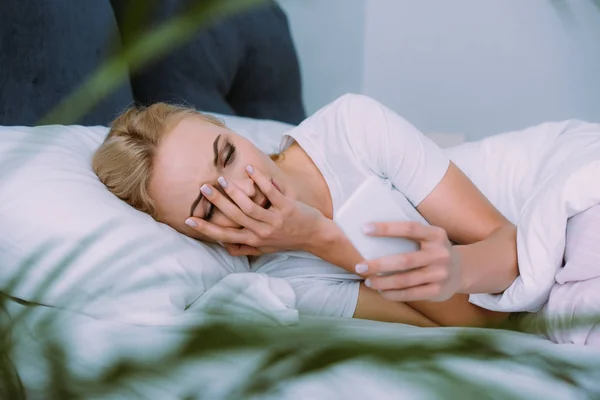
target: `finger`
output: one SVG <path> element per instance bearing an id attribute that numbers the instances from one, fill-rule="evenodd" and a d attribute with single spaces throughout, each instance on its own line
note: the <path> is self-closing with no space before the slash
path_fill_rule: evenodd
<path id="1" fill-rule="evenodd" d="M 280 207 L 284 205 L 287 199 L 273 184 L 272 181 L 259 171 L 251 166 L 247 166 L 246 169 L 247 173 L 271 203 L 273 205 L 276 207 Z"/>
<path id="2" fill-rule="evenodd" d="M 447 235 L 445 230 L 439 227 L 426 225 L 416 221 L 398 221 L 394 222 L 378 222 L 369 224 L 363 228 L 367 235 L 374 236 L 384 236 L 401 237 L 422 242 L 425 241 L 432 241 L 447 240 Z"/>
<path id="3" fill-rule="evenodd" d="M 421 267 L 432 264 L 436 261 L 430 252 L 419 251 L 392 255 L 362 262 L 355 267 L 355 271 L 359 274 L 364 276 L 369 275 L 401 271 L 405 271 L 411 269 Z"/>
<path id="4" fill-rule="evenodd" d="M 427 284 L 425 285 L 417 286 L 402 290 L 390 290 L 381 292 L 381 296 L 389 300 L 400 302 L 423 301 L 445 301 L 450 297 L 443 296 L 441 285 L 437 284 Z"/>
<path id="5" fill-rule="evenodd" d="M 281 251 L 281 249 L 276 247 L 260 247 L 259 251 L 260 250 L 262 255 L 276 253 Z"/>
<path id="6" fill-rule="evenodd" d="M 271 213 L 253 201 L 238 187 L 232 182 L 227 180 L 223 177 L 219 177 L 218 182 L 224 191 L 235 204 L 242 212 L 256 221 L 268 223 L 274 218 Z"/>
<path id="7" fill-rule="evenodd" d="M 448 270 L 443 266 L 428 266 L 409 271 L 383 276 L 372 275 L 365 281 L 365 285 L 375 290 L 380 290 L 384 291 L 393 290 L 402 290 L 423 285 L 432 284 L 440 284 L 446 281 L 448 277 Z"/>
<path id="8" fill-rule="evenodd" d="M 227 243 L 246 243 L 249 239 L 249 232 L 244 229 L 231 228 L 227 227 L 222 227 L 199 218 L 193 217 L 189 217 L 185 222 L 190 228 L 197 232 L 218 242 Z"/>
<path id="9" fill-rule="evenodd" d="M 263 254 L 261 251 L 254 247 L 243 244 L 235 243 L 236 244 L 226 243 L 225 242 L 224 247 L 230 255 L 235 256 L 259 256 Z"/>
<path id="10" fill-rule="evenodd" d="M 225 215 L 234 222 L 242 226 L 252 229 L 258 228 L 257 221 L 247 215 L 235 204 L 222 193 L 209 185 L 205 184 L 200 188 L 205 198 L 215 206 Z"/>

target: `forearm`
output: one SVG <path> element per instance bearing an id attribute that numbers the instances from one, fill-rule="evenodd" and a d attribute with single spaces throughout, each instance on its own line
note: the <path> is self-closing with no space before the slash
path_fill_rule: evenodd
<path id="1" fill-rule="evenodd" d="M 516 238 L 516 228 L 511 224 L 507 224 L 495 231 L 482 241 L 467 245 L 455 245 L 452 249 L 460 264 L 461 270 L 461 286 L 460 293 L 470 294 L 477 293 L 500 293 L 510 286 L 519 274 L 517 261 Z"/>
<path id="2" fill-rule="evenodd" d="M 462 294 L 456 294 L 451 298 L 442 302 L 419 301 L 413 302 L 407 302 L 412 308 L 436 323 L 442 326 L 489 327 L 499 323 L 507 319 L 510 314 L 491 311 L 479 307 L 469 302 L 468 295 Z"/>
<path id="3" fill-rule="evenodd" d="M 407 304 L 391 301 L 384 298 L 378 293 L 373 290 L 368 288 L 361 284 L 359 294 L 358 301 L 353 318 L 372 320 L 386 322 L 393 322 L 406 324 L 423 327 L 435 327 L 439 325 L 424 315 Z"/>
<path id="4" fill-rule="evenodd" d="M 374 291 L 361 285 L 361 290 L 357 307 L 354 317 L 359 318 L 393 322 L 399 322 L 422 326 L 429 326 L 437 324 L 444 326 L 484 326 L 504 320 L 509 314 L 496 313 L 482 309 L 468 302 L 468 296 L 458 294 L 446 302 L 412 302 L 405 304 L 387 300 Z M 473 244 L 453 247 L 461 264 L 463 282 L 462 287 L 465 291 L 472 290 L 476 291 L 489 289 L 489 293 L 502 291 L 511 284 L 517 275 L 515 249 L 516 243 L 513 225 L 497 229 L 484 240 Z M 305 250 L 327 261 L 354 273 L 354 266 L 363 260 L 360 254 L 333 221 L 329 220 L 321 226 L 320 232 Z M 482 260 L 489 263 L 483 265 Z"/>

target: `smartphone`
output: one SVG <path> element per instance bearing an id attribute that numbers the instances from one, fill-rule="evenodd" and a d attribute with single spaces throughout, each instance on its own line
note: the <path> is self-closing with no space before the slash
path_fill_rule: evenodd
<path id="1" fill-rule="evenodd" d="M 365 225 L 375 222 L 417 221 L 427 224 L 426 220 L 422 217 L 409 201 L 399 192 L 392 188 L 391 183 L 379 177 L 374 175 L 361 184 L 334 216 L 334 220 L 340 227 L 365 260 L 370 260 L 395 254 L 417 251 L 420 247 L 419 243 L 409 239 L 394 237 L 374 237 L 366 235 L 362 230 Z"/>

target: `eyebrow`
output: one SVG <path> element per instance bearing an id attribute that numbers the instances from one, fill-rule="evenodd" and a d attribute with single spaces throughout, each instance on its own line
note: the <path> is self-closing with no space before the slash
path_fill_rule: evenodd
<path id="1" fill-rule="evenodd" d="M 216 168 L 217 165 L 218 159 L 218 145 L 221 135 L 219 134 L 216 138 L 213 144 L 214 157 L 213 164 Z M 192 217 L 194 213 L 194 211 L 198 205 L 204 197 L 204 196 L 202 192 L 200 192 L 198 196 L 193 202 L 190 209 L 189 216 Z"/>
<path id="2" fill-rule="evenodd" d="M 215 167 L 217 166 L 218 158 L 218 143 L 221 136 L 220 134 L 219 134 L 213 143 L 214 158 L 213 163 Z"/>

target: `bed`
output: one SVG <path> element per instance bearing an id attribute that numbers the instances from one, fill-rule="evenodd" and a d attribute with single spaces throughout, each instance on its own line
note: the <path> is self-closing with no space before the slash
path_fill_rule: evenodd
<path id="1" fill-rule="evenodd" d="M 289 284 L 266 275 L 250 273 L 247 260 L 230 256 L 219 247 L 205 245 L 185 237 L 117 200 L 98 182 L 89 165 L 92 154 L 105 137 L 111 117 L 132 101 L 146 103 L 158 100 L 180 101 L 216 115 L 235 131 L 249 138 L 267 153 L 277 149 L 282 135 L 304 117 L 297 60 L 283 12 L 274 3 L 212 26 L 179 51 L 137 76 L 76 124 L 32 126 L 92 65 L 83 63 L 65 70 L 68 59 L 54 59 L 48 64 L 31 59 L 31 46 L 14 46 L 8 63 L 11 74 L 0 93 L 0 248 L 2 296 L 2 325 L 5 333 L 1 396 L 5 398 L 124 398 L 165 399 L 188 398 L 225 399 L 254 398 L 300 399 L 327 398 L 417 398 L 600 398 L 600 350 L 573 345 L 557 345 L 534 335 L 504 330 L 442 328 L 428 329 L 369 321 L 301 315 L 294 307 L 295 295 Z M 106 41 L 105 25 L 97 24 L 89 32 L 87 47 L 76 34 L 93 16 L 105 18 L 118 27 L 120 11 L 109 2 L 96 2 L 98 9 L 76 8 L 62 15 L 66 2 L 45 3 L 28 19 L 31 3 L 8 1 L 0 29 L 33 23 L 31 34 L 22 40 L 55 40 L 43 47 L 48 50 L 65 40 L 74 41 L 73 48 L 85 52 Z M 206 68 L 198 49 L 220 56 L 217 69 L 192 77 L 179 73 L 155 86 L 156 77 L 166 75 L 169 67 L 193 53 L 192 62 Z M 444 148 L 464 141 L 461 134 L 429 133 L 430 137 Z M 44 32 L 54 26 L 46 15 L 69 17 L 59 32 Z M 246 74 L 257 82 L 269 82 L 269 89 L 234 80 Z M 35 96 L 25 81 L 34 82 L 34 75 L 47 78 L 35 81 L 42 96 Z M 171 16 L 173 1 L 166 1 L 157 18 Z M 218 40 L 225 40 L 240 52 L 223 53 Z M 70 77 L 62 81 L 49 79 L 57 67 Z M 230 71 L 225 85 L 210 73 Z M 262 62 L 243 56 L 261 50 Z M 253 34 L 240 36 L 241 26 Z"/>
<path id="2" fill-rule="evenodd" d="M 4 228 L 0 246 L 4 299 L 4 323 L 11 324 L 11 364 L 17 371 L 30 399 L 67 389 L 74 393 L 93 393 L 99 398 L 265 398 L 456 398 L 480 398 L 483 390 L 489 398 L 589 398 L 600 393 L 596 376 L 600 363 L 600 350 L 574 345 L 558 345 L 535 335 L 500 330 L 425 328 L 358 320 L 301 315 L 294 307 L 295 293 L 282 279 L 249 272 L 247 261 L 229 256 L 222 249 L 193 241 L 112 198 L 91 172 L 88 160 L 107 132 L 107 127 L 64 126 L 0 127 L 0 152 L 4 164 L 0 198 L 0 219 Z M 275 147 L 289 125 L 274 121 L 219 115 L 231 128 L 255 141 L 265 152 Z M 115 372 L 123 371 L 115 384 Z M 51 280 L 58 270 L 60 279 Z"/>

